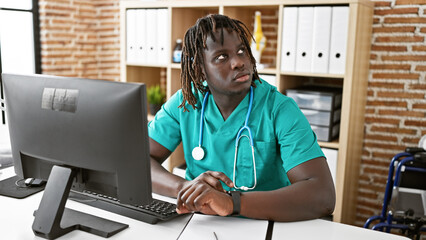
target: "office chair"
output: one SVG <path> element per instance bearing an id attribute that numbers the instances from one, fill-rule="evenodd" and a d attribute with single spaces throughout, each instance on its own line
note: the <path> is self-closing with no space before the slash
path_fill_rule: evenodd
<path id="1" fill-rule="evenodd" d="M 389 233 L 392 229 L 399 229 L 401 233 L 412 239 L 420 239 L 421 233 L 426 231 L 426 149 L 419 147 L 414 148 L 407 148 L 405 151 L 394 156 L 390 164 L 384 199 L 381 214 L 376 216 L 371 217 L 364 223 L 364 228 L 368 228 L 373 221 L 380 221 L 371 228 L 374 230 L 385 231 Z"/>

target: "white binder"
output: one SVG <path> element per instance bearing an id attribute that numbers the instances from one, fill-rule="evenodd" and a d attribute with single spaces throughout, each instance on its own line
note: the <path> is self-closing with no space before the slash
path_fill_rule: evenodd
<path id="1" fill-rule="evenodd" d="M 158 64 L 158 53 L 157 49 L 158 45 L 157 40 L 157 31 L 158 27 L 157 20 L 157 9 L 147 9 L 146 12 L 146 17 L 147 29 L 146 33 L 147 37 L 147 46 L 148 44 L 147 52 L 148 50 L 147 57 L 147 64 L 154 65 Z"/>
<path id="2" fill-rule="evenodd" d="M 334 184 L 336 184 L 336 178 L 338 159 L 338 150 L 326 148 L 321 148 L 327 160 L 328 165 L 331 173 Z"/>
<path id="3" fill-rule="evenodd" d="M 136 21 L 136 10 L 130 9 L 126 11 L 126 27 L 127 25 L 126 34 L 126 59 L 128 63 L 135 63 L 137 59 L 136 52 L 136 25 L 135 27 Z"/>
<path id="4" fill-rule="evenodd" d="M 297 36 L 296 57 L 296 61 L 295 72 L 311 72 L 312 46 L 313 24 L 313 19 L 314 7 L 299 7 L 298 16 L 298 29 Z"/>
<path id="5" fill-rule="evenodd" d="M 147 61 L 147 48 L 148 48 L 147 44 L 146 13 L 146 9 L 139 9 L 135 11 L 137 12 L 136 16 L 136 49 L 137 63 L 140 64 L 145 64 Z"/>
<path id="6" fill-rule="evenodd" d="M 276 87 L 276 77 L 275 75 L 263 74 L 259 74 L 259 77 L 263 80 L 267 82 L 271 85 Z"/>
<path id="7" fill-rule="evenodd" d="M 327 73 L 328 71 L 329 63 L 331 27 L 331 18 L 332 8 L 329 6 L 322 6 L 318 7 L 314 7 L 313 37 L 312 54 L 312 59 L 311 72 L 316 73 Z"/>
<path id="8" fill-rule="evenodd" d="M 158 9 L 157 12 L 157 19 L 158 27 L 157 36 L 158 50 L 158 63 L 162 65 L 166 65 L 168 63 L 169 57 L 169 47 L 167 34 L 169 33 L 167 21 L 168 21 L 168 10 L 166 9 Z"/>
<path id="9" fill-rule="evenodd" d="M 345 74 L 346 55 L 347 39 L 349 18 L 349 7 L 345 6 L 338 6 L 332 8 L 332 18 L 331 35 L 330 54 L 329 73 L 336 74 Z"/>
<path id="10" fill-rule="evenodd" d="M 298 17 L 298 7 L 284 7 L 283 12 L 282 46 L 281 57 L 281 71 L 295 71 L 296 51 L 297 31 L 298 21 L 297 23 Z"/>

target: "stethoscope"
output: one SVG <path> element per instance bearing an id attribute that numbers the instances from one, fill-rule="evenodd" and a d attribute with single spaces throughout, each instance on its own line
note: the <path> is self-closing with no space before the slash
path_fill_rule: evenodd
<path id="1" fill-rule="evenodd" d="M 254 147 L 252 135 L 251 130 L 248 125 L 248 122 L 250 115 L 253 103 L 253 87 L 250 87 L 250 96 L 249 105 L 245 121 L 244 126 L 240 128 L 236 137 L 235 148 L 234 164 L 233 169 L 233 176 L 234 188 L 239 189 L 244 191 L 251 190 L 255 188 L 257 184 L 256 168 L 255 164 Z M 236 184 L 236 172 L 237 158 L 238 148 L 239 142 L 242 137 L 247 137 L 250 142 L 252 153 L 253 167 L 254 183 L 252 187 L 242 186 L 238 187 Z M 209 92 L 207 92 L 203 100 L 200 119 L 200 127 L 199 142 L 198 146 L 193 149 L 192 155 L 195 160 L 202 160 L 205 155 L 205 151 L 202 147 L 203 132 L 204 118 L 205 106 L 208 98 Z M 248 131 L 249 136 L 245 135 L 241 135 L 244 130 Z"/>

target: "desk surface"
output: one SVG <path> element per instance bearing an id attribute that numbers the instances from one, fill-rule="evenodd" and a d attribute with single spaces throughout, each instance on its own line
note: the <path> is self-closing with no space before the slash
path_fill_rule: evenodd
<path id="1" fill-rule="evenodd" d="M 286 223 L 274 223 L 272 239 L 317 239 L 338 240 L 342 239 L 385 240 L 402 240 L 407 238 L 347 225 L 316 219 L 318 220 L 305 221 Z M 143 237 L 143 239 L 177 239 L 187 224 L 191 219 L 191 215 L 182 216 L 167 222 L 162 222 L 152 225 L 99 209 L 83 204 L 72 201 L 68 201 L 66 207 L 101 217 L 128 224 L 130 227 L 109 238 L 110 239 L 134 239 Z M 0 238 L 11 240 L 34 239 L 42 239 L 34 235 L 31 228 L 34 218 L 32 214 L 38 207 L 42 196 L 42 192 L 23 199 L 17 199 L 0 196 Z M 57 239 L 105 239 L 101 237 L 81 231 L 73 231 Z M 14 175 L 13 168 L 0 170 L 0 181 Z M 251 239 L 250 236 L 244 236 L 245 229 L 235 229 L 239 239 Z M 206 239 L 205 236 L 200 236 L 196 239 Z M 219 221 L 221 217 L 217 217 Z"/>

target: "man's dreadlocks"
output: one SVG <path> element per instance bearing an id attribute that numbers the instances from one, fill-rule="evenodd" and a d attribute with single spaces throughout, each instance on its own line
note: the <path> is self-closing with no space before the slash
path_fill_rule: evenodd
<path id="1" fill-rule="evenodd" d="M 245 24 L 238 20 L 230 18 L 226 16 L 217 14 L 211 14 L 197 20 L 196 24 L 186 31 L 184 38 L 182 53 L 181 74 L 181 81 L 183 97 L 183 102 L 178 106 L 184 108 L 184 111 L 188 111 L 184 102 L 188 102 L 195 110 L 197 101 L 192 90 L 191 82 L 194 88 L 204 94 L 208 91 L 208 86 L 203 85 L 205 77 L 202 71 L 203 61 L 203 51 L 206 47 L 206 39 L 210 36 L 213 41 L 217 41 L 214 34 L 219 29 L 221 33 L 220 38 L 221 45 L 224 41 L 223 32 L 225 28 L 228 32 L 235 31 L 244 45 L 250 58 L 253 68 L 253 79 L 259 79 L 259 78 L 256 68 L 256 62 L 252 54 L 250 47 L 249 38 L 255 40 Z M 251 86 L 255 86 L 253 81 Z"/>

